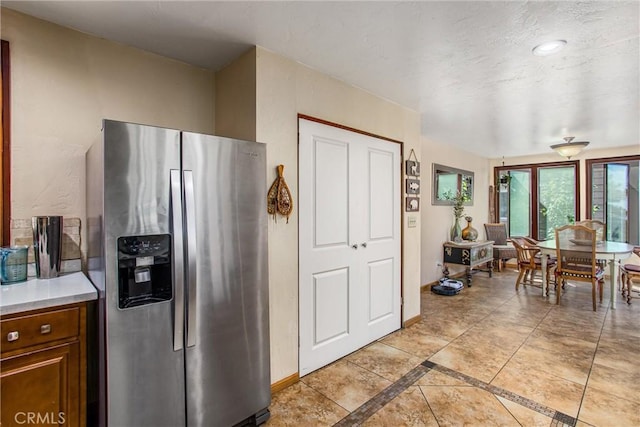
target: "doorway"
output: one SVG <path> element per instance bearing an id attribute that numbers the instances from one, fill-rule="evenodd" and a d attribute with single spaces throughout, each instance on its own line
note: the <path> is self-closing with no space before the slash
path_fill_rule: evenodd
<path id="1" fill-rule="evenodd" d="M 310 119 L 299 118 L 299 373 L 303 376 L 344 356 L 401 327 L 401 144 Z"/>
<path id="2" fill-rule="evenodd" d="M 640 199 L 639 195 L 640 181 L 640 156 L 627 156 L 623 157 L 587 160 L 587 217 L 605 222 L 606 226 L 606 240 L 630 243 L 634 245 L 640 244 Z"/>

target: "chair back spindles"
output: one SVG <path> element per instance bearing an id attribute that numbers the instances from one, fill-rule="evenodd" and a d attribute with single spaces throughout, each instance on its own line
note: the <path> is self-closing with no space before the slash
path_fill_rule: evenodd
<path id="1" fill-rule="evenodd" d="M 518 291 L 520 284 L 538 286 L 534 283 L 535 271 L 542 271 L 542 259 L 536 256 L 541 250 L 530 242 L 528 238 L 520 237 L 512 237 L 511 241 L 516 250 L 518 263 L 519 275 L 516 281 L 516 291 Z M 549 288 L 550 275 L 551 270 L 555 265 L 555 260 L 548 260 L 546 274 L 546 283 L 541 283 L 541 287 L 546 285 L 547 293 Z"/>
<path id="2" fill-rule="evenodd" d="M 606 225 L 603 221 L 588 219 L 590 220 L 585 220 L 579 221 L 574 225 L 582 225 L 586 227 L 596 231 L 596 241 L 600 242 L 605 240 L 605 233 Z"/>
<path id="3" fill-rule="evenodd" d="M 597 265 L 596 258 L 596 240 L 597 230 L 588 227 L 584 225 L 566 225 L 555 229 L 557 262 L 556 275 L 556 280 L 562 280 L 562 284 L 567 280 L 586 282 L 592 282 L 592 290 L 593 310 L 596 311 L 596 284 L 598 284 L 600 299 L 602 303 L 603 281 L 604 270 Z M 560 299 L 561 289 L 557 290 L 557 304 L 560 304 Z"/>

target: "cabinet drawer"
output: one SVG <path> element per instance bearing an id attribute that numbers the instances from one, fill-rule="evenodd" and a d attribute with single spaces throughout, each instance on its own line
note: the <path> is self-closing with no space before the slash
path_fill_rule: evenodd
<path id="1" fill-rule="evenodd" d="M 13 350 L 32 346 L 54 341 L 78 336 L 79 332 L 79 308 L 72 308 L 6 319 L 0 320 L 1 341 L 2 353 L 8 352 Z"/>

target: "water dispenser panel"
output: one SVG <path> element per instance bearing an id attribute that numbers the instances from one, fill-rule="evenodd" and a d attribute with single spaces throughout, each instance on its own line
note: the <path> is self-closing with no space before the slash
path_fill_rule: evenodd
<path id="1" fill-rule="evenodd" d="M 171 251 L 171 237 L 168 233 L 159 235 L 149 235 L 127 236 L 118 238 L 118 300 L 119 308 L 123 309 L 170 300 L 172 296 Z"/>

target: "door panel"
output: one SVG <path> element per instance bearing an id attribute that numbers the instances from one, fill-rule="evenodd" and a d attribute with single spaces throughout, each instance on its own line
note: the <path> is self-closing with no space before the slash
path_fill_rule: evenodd
<path id="1" fill-rule="evenodd" d="M 366 332 L 368 342 L 375 340 L 399 328 L 401 323 L 400 302 L 400 272 L 401 242 L 400 233 L 401 211 L 398 205 L 400 198 L 399 190 L 401 173 L 399 169 L 400 149 L 399 145 L 376 139 L 366 140 L 368 165 L 366 171 L 368 194 L 368 210 L 370 221 L 367 246 L 361 253 L 367 266 L 363 276 L 366 281 L 366 297 L 369 302 L 367 328 Z"/>
<path id="2" fill-rule="evenodd" d="M 354 327 L 358 312 L 362 312 L 363 307 L 351 308 L 350 303 L 358 298 L 358 289 L 353 286 L 357 281 L 356 268 L 350 268 L 357 256 L 357 251 L 351 247 L 351 228 L 348 224 L 352 221 L 354 203 L 353 196 L 349 191 L 351 178 L 349 159 L 352 148 L 349 141 L 333 135 L 314 134 L 308 134 L 300 158 L 300 170 L 311 171 L 299 177 L 299 204 L 300 214 L 304 219 L 299 228 L 300 254 L 299 278 L 300 282 L 299 296 L 301 304 L 300 317 L 300 373 L 303 375 L 353 351 Z"/>
<path id="3" fill-rule="evenodd" d="M 368 185 L 369 189 L 369 215 L 370 219 L 369 234 L 369 240 L 384 239 L 393 238 L 394 230 L 394 209 L 397 195 L 396 180 L 394 180 L 394 152 L 373 150 L 370 149 L 368 153 L 369 157 L 367 175 L 369 179 Z"/>
<path id="4" fill-rule="evenodd" d="M 348 182 L 348 145 L 343 142 L 319 138 L 315 140 L 314 188 L 314 236 L 315 246 L 348 245 L 348 223 L 349 217 L 348 186 L 344 184 Z"/>
<path id="5" fill-rule="evenodd" d="M 300 375 L 304 375 L 337 359 L 400 327 L 400 219 L 401 215 L 400 174 L 400 145 L 342 129 L 300 119 L 299 146 L 299 258 Z"/>
<path id="6" fill-rule="evenodd" d="M 328 340 L 339 339 L 349 333 L 349 268 L 347 267 L 341 269 L 332 271 L 314 274 L 314 301 L 315 315 L 314 324 L 315 328 L 314 339 L 314 347 L 325 344 Z"/>
<path id="7" fill-rule="evenodd" d="M 78 395 L 79 379 L 79 344 L 77 343 L 63 345 L 8 358 L 2 362 L 0 395 L 2 399 L 2 411 L 0 411 L 0 425 L 10 427 L 37 424 L 33 422 L 28 422 L 27 415 L 32 414 L 39 416 L 37 425 L 84 425 L 84 421 L 79 419 L 80 408 L 77 399 L 70 400 L 70 397 Z"/>
<path id="8" fill-rule="evenodd" d="M 383 320 L 394 315 L 394 297 L 394 259 L 387 259 L 368 263 L 368 285 L 370 305 L 368 322 L 370 323 Z"/>

